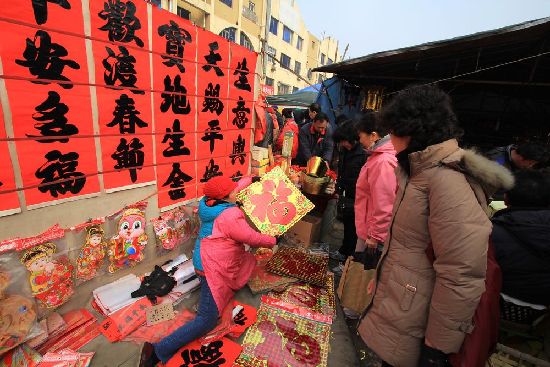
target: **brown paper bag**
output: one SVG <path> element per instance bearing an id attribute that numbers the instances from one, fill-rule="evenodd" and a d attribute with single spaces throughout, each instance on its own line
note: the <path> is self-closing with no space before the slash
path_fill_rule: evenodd
<path id="1" fill-rule="evenodd" d="M 370 302 L 372 295 L 367 293 L 369 281 L 375 277 L 376 269 L 365 270 L 362 263 L 354 261 L 352 256 L 347 258 L 337 291 L 337 294 L 340 300 L 340 304 L 344 307 L 356 312 L 362 314 Z"/>

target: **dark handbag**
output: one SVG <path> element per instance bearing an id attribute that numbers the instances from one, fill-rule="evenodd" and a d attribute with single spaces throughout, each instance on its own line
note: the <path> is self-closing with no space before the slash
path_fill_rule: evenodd
<path id="1" fill-rule="evenodd" d="M 377 266 L 383 252 L 378 248 L 373 248 L 367 247 L 364 252 L 358 252 L 354 253 L 354 260 L 363 264 L 365 270 L 376 269 Z"/>

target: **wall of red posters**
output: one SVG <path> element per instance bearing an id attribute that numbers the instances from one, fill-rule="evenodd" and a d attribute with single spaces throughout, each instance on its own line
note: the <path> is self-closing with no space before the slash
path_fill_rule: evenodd
<path id="1" fill-rule="evenodd" d="M 0 198 L 1 196 L 0 205 L 0 217 L 5 213 L 11 213 L 19 211 L 19 202 L 16 190 L 15 192 L 16 187 L 11 160 L 8 149 L 7 141 L 5 140 L 7 137 L 4 125 L 3 112 L 1 104 L 0 106 Z"/>
<path id="2" fill-rule="evenodd" d="M 239 177 L 247 173 L 250 159 L 256 54 L 217 35 L 195 26 L 188 21 L 141 0 L 96 0 L 87 2 L 89 9 L 82 9 L 82 1 L 16 0 L 0 8 L 0 31 L 3 36 L 0 48 L 5 86 L 11 113 L 5 122 L 13 126 L 17 157 L 21 171 L 22 186 L 27 206 L 38 206 L 64 199 L 84 197 L 104 191 L 108 192 L 145 185 L 156 181 L 160 208 L 166 208 L 202 195 L 202 187 L 210 178 L 220 175 Z M 0 211 L 19 207 L 11 166 L 2 171 Z M 0 140 L 0 154 L 7 154 L 7 145 Z M 3 159 L 2 165 L 11 162 Z"/>

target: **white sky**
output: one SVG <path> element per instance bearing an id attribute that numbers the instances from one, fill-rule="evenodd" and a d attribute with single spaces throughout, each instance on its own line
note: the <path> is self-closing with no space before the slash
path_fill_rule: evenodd
<path id="1" fill-rule="evenodd" d="M 526 21 L 550 16 L 550 0 L 377 0 L 296 0 L 308 29 L 320 39 L 323 34 L 334 37 L 339 40 L 341 53 L 347 44 L 351 45 L 345 58 L 362 56 L 375 52 L 388 50 L 465 35 L 481 31 L 489 30 Z"/>

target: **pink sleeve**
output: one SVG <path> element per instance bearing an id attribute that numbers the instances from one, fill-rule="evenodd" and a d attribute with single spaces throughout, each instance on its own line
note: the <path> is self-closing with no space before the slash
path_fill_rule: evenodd
<path id="1" fill-rule="evenodd" d="M 366 163 L 362 168 L 358 177 L 356 184 L 356 191 L 354 207 L 355 217 L 356 235 L 361 239 L 365 240 L 367 237 L 367 231 L 366 222 L 368 199 L 368 195 L 367 193 L 368 187 Z"/>
<path id="2" fill-rule="evenodd" d="M 367 235 L 381 242 L 385 241 L 389 224 L 391 220 L 393 206 L 396 194 L 397 180 L 395 173 L 396 164 L 396 160 L 388 157 L 379 157 L 382 158 L 372 162 L 372 167 L 370 167 L 369 178 L 370 191 L 371 195 L 369 202 L 371 206 L 366 222 Z"/>
<path id="3" fill-rule="evenodd" d="M 262 234 L 253 229 L 247 222 L 244 214 L 241 209 L 234 207 L 236 208 L 227 209 L 223 219 L 225 223 L 223 223 L 224 232 L 228 237 L 237 242 L 247 244 L 252 247 L 273 247 L 276 243 L 276 238 L 274 237 Z"/>

